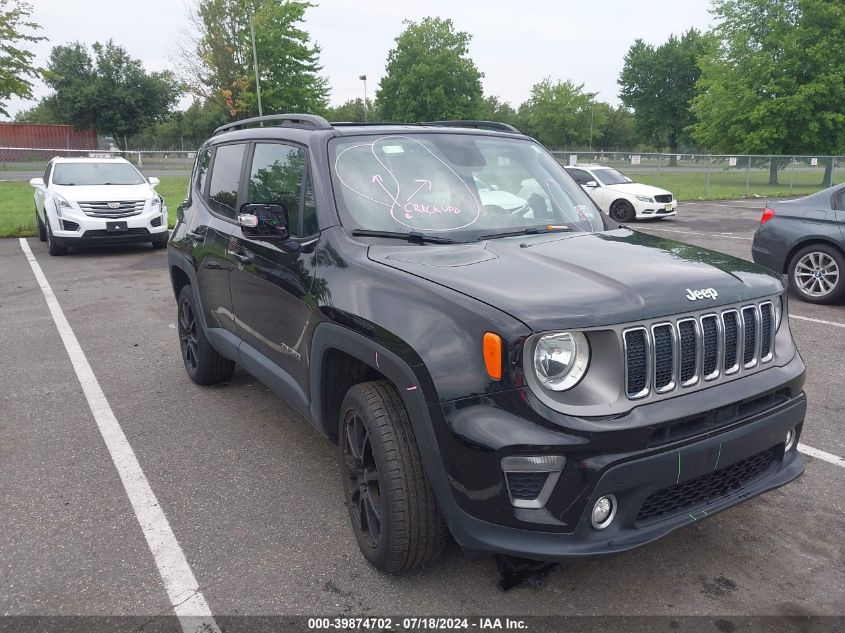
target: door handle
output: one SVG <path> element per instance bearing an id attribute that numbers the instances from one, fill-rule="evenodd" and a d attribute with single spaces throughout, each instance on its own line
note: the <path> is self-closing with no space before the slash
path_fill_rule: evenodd
<path id="1" fill-rule="evenodd" d="M 227 250 L 226 254 L 236 260 L 242 263 L 251 263 L 254 259 L 254 255 L 245 251 L 235 251 Z"/>

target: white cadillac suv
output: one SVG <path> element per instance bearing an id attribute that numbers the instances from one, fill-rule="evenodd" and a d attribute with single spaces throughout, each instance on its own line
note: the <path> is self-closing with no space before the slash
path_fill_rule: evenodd
<path id="1" fill-rule="evenodd" d="M 621 222 L 629 222 L 636 219 L 668 217 L 677 215 L 677 201 L 671 192 L 649 185 L 638 183 L 615 169 L 601 165 L 589 164 L 577 164 L 570 166 L 566 166 L 566 170 L 605 213 L 615 220 Z"/>
<path id="2" fill-rule="evenodd" d="M 165 248 L 168 237 L 168 224 L 167 209 L 163 199 L 154 189 L 160 180 L 153 177 L 146 179 L 131 163 L 121 158 L 75 158 L 55 157 L 49 162 L 42 178 L 32 178 L 29 183 L 34 187 L 36 219 L 40 241 L 47 241 L 50 255 L 64 255 L 68 246 L 84 246 L 133 242 L 151 242 L 154 248 Z"/>

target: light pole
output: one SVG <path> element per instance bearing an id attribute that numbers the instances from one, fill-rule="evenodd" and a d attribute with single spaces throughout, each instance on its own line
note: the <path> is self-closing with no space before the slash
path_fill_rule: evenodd
<path id="1" fill-rule="evenodd" d="M 257 59 L 257 55 L 255 39 L 255 33 L 253 16 L 250 16 L 250 29 L 252 46 L 254 70 L 256 83 L 256 93 L 258 105 L 259 116 L 263 116 L 262 104 Z"/>
<path id="2" fill-rule="evenodd" d="M 367 102 L 367 95 L 366 82 L 367 78 L 366 74 L 364 74 L 359 76 L 359 80 L 363 81 L 364 97 L 364 122 L 367 122 L 367 109 L 368 111 Z"/>

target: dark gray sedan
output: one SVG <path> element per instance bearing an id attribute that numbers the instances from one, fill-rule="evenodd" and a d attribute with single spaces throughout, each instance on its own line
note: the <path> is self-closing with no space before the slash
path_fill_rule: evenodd
<path id="1" fill-rule="evenodd" d="M 812 303 L 827 304 L 841 301 L 845 296 L 845 186 L 841 184 L 800 199 L 769 202 L 754 237 L 752 252 L 754 261 L 789 276 L 789 286 L 804 300 Z"/>

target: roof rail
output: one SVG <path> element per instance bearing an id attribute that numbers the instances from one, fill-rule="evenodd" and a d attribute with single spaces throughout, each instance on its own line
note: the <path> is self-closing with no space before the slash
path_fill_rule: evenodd
<path id="1" fill-rule="evenodd" d="M 366 127 L 373 126 L 371 127 L 386 126 L 416 126 L 423 125 L 419 123 L 374 121 L 365 122 L 357 121 L 332 121 L 329 125 L 336 126 L 359 127 Z"/>
<path id="2" fill-rule="evenodd" d="M 315 128 L 313 129 L 326 130 L 333 129 L 331 125 L 326 119 L 318 115 L 306 114 L 281 114 L 277 115 L 270 115 L 250 118 L 237 121 L 218 127 L 211 136 L 227 131 L 231 131 L 268 122 L 287 122 Z"/>
<path id="3" fill-rule="evenodd" d="M 495 121 L 475 120 L 442 120 L 438 121 L 421 122 L 422 125 L 458 127 L 468 127 L 480 129 L 484 129 L 504 131 L 521 134 L 519 130 L 513 126 L 505 123 Z"/>

